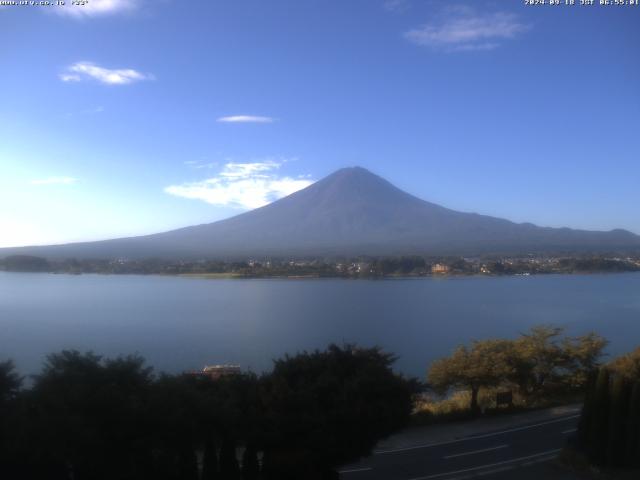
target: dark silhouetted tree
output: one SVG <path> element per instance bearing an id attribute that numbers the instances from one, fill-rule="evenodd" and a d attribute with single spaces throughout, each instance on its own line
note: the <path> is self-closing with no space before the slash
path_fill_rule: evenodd
<path id="1" fill-rule="evenodd" d="M 17 400 L 22 384 L 23 379 L 17 373 L 13 362 L 9 360 L 0 363 L 0 478 L 10 478 L 24 474 L 20 470 L 17 460 L 19 453 L 16 449 L 20 435 L 20 431 L 23 427 L 21 414 L 23 413 L 18 404 Z"/>
<path id="2" fill-rule="evenodd" d="M 629 401 L 629 411 L 627 419 L 627 442 L 625 450 L 625 460 L 626 465 L 634 467 L 640 467 L 640 380 L 634 383 Z"/>
<path id="3" fill-rule="evenodd" d="M 627 432 L 625 452 L 625 461 L 626 465 L 636 467 L 640 466 L 640 380 L 633 385 L 628 407 L 627 426 Z"/>
<path id="4" fill-rule="evenodd" d="M 238 480 L 240 477 L 240 471 L 238 461 L 236 455 L 236 443 L 229 437 L 223 439 L 220 451 L 220 478 L 226 480 Z"/>
<path id="5" fill-rule="evenodd" d="M 260 470 L 257 454 L 257 449 L 253 443 L 248 443 L 243 454 L 242 465 L 242 480 L 259 480 Z"/>
<path id="6" fill-rule="evenodd" d="M 610 376 L 608 368 L 601 368 L 598 374 L 593 395 L 593 403 L 592 403 L 594 414 L 592 418 L 587 437 L 588 453 L 594 462 L 598 464 L 603 464 L 606 459 L 608 433 L 608 425 L 610 410 Z"/>
<path id="7" fill-rule="evenodd" d="M 210 434 L 207 439 L 205 439 L 203 454 L 203 467 L 202 476 L 203 480 L 216 480 L 220 478 L 219 473 L 218 460 L 215 442 Z"/>
<path id="8" fill-rule="evenodd" d="M 17 374 L 13 361 L 9 360 L 0 363 L 0 406 L 6 404 L 14 399 L 19 392 L 23 382 L 23 378 Z"/>
<path id="9" fill-rule="evenodd" d="M 608 424 L 608 438 L 606 454 L 606 463 L 610 466 L 622 466 L 625 458 L 625 446 L 627 438 L 627 433 L 628 409 L 630 397 L 630 391 L 628 381 L 622 376 L 616 376 L 613 381 L 610 394 L 610 410 Z"/>
<path id="10" fill-rule="evenodd" d="M 71 471 L 76 479 L 127 478 L 124 472 L 141 472 L 149 462 L 144 406 L 148 387 L 151 381 L 151 369 L 144 366 L 143 359 L 134 356 L 105 361 L 91 353 L 82 354 L 75 351 L 65 351 L 49 356 L 41 374 L 36 377 L 30 396 L 34 406 L 32 414 L 35 429 L 31 432 L 33 455 L 40 461 L 56 464 Z"/>
<path id="11" fill-rule="evenodd" d="M 352 345 L 339 346 L 331 345 L 326 351 L 304 352 L 292 357 L 288 356 L 276 361 L 272 373 L 263 380 L 264 397 L 270 428 L 266 436 L 264 465 L 267 478 L 313 478 L 313 475 L 331 476 L 334 468 L 368 454 L 379 439 L 402 427 L 408 420 L 412 407 L 412 398 L 417 384 L 394 373 L 391 367 L 396 358 L 376 348 L 358 348 Z"/>

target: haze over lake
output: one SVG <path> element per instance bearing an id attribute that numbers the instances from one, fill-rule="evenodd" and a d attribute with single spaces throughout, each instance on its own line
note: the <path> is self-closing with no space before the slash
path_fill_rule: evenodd
<path id="1" fill-rule="evenodd" d="M 512 337 L 538 323 L 553 323 L 567 327 L 568 334 L 580 334 L 593 329 L 611 341 L 609 352 L 614 354 L 634 348 L 640 338 L 640 274 L 556 275 L 522 277 L 467 277 L 373 280 L 345 280 L 339 279 L 295 280 L 273 279 L 215 280 L 161 276 L 55 275 L 0 272 L 0 359 L 13 358 L 22 374 L 37 373 L 46 354 L 64 349 L 90 350 L 109 356 L 139 352 L 158 370 L 174 372 L 200 368 L 205 364 L 231 362 L 259 372 L 270 368 L 272 358 L 304 349 L 322 348 L 331 342 L 355 342 L 364 346 L 379 345 L 400 356 L 396 368 L 405 373 L 423 377 L 429 363 L 465 341 L 495 336 Z"/>

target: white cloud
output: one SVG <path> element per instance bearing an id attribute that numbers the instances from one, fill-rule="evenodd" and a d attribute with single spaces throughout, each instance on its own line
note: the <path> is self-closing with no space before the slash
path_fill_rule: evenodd
<path id="1" fill-rule="evenodd" d="M 77 82 L 81 81 L 81 79 L 80 75 L 74 74 L 64 73 L 66 74 L 60 74 L 60 79 L 65 82 Z"/>
<path id="2" fill-rule="evenodd" d="M 68 1 L 63 5 L 56 6 L 55 12 L 59 14 L 75 18 L 86 18 L 107 15 L 130 12 L 134 10 L 138 7 L 140 2 L 137 0 L 90 0 L 85 4 L 81 5 Z"/>
<path id="3" fill-rule="evenodd" d="M 286 176 L 278 176 L 277 171 L 284 162 L 267 160 L 262 162 L 244 163 L 228 162 L 216 176 L 201 181 L 169 186 L 164 189 L 166 193 L 185 198 L 201 200 L 213 205 L 229 206 L 234 208 L 251 209 L 260 207 L 308 186 L 314 182 L 305 178 L 293 178 Z"/>
<path id="4" fill-rule="evenodd" d="M 67 185 L 77 183 L 78 179 L 71 177 L 67 177 L 61 176 L 63 177 L 48 177 L 48 178 L 32 180 L 30 183 L 33 185 L 49 185 L 58 184 Z"/>
<path id="5" fill-rule="evenodd" d="M 223 171 L 219 175 L 225 178 L 237 178 L 235 179 L 244 178 L 268 178 L 271 174 L 265 173 L 280 168 L 281 163 L 270 161 L 265 162 L 245 163 L 236 163 L 232 162 L 225 164 Z"/>
<path id="6" fill-rule="evenodd" d="M 234 116 L 228 116 L 220 117 L 216 120 L 219 122 L 226 123 L 271 123 L 275 120 L 271 117 L 264 116 L 244 115 L 236 115 Z"/>
<path id="7" fill-rule="evenodd" d="M 474 9 L 467 7 L 448 8 L 435 20 L 418 28 L 410 30 L 404 33 L 404 37 L 415 44 L 449 52 L 458 51 L 492 50 L 500 45 L 499 41 L 514 38 L 518 35 L 530 29 L 530 25 L 521 22 L 517 15 L 505 12 L 477 13 Z"/>
<path id="8" fill-rule="evenodd" d="M 145 80 L 150 80 L 154 79 L 153 75 L 142 73 L 133 69 L 107 69 L 90 62 L 78 62 L 65 69 L 67 70 L 58 76 L 63 82 L 78 82 L 89 79 L 97 81 L 104 84 L 113 85 L 122 85 Z"/>

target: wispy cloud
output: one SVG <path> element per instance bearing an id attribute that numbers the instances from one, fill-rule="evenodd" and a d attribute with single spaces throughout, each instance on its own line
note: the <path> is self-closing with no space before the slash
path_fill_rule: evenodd
<path id="1" fill-rule="evenodd" d="M 105 110 L 103 106 L 99 106 L 91 108 L 75 112 L 70 112 L 65 114 L 64 117 L 66 118 L 70 118 L 81 115 L 83 116 L 86 115 L 97 115 L 103 113 Z"/>
<path id="2" fill-rule="evenodd" d="M 221 162 L 213 161 L 214 162 L 209 162 L 202 160 L 187 160 L 182 163 L 192 169 L 210 169 L 219 167 Z M 232 161 L 228 158 L 224 160 L 227 162 Z"/>
<path id="3" fill-rule="evenodd" d="M 216 176 L 200 181 L 168 186 L 163 190 L 167 193 L 184 198 L 201 200 L 213 205 L 228 206 L 235 208 L 248 209 L 258 208 L 297 191 L 313 183 L 310 179 L 300 176 L 296 178 L 278 175 L 278 170 L 285 161 L 277 161 L 268 160 L 260 162 L 244 163 L 227 162 Z"/>
<path id="4" fill-rule="evenodd" d="M 57 176 L 55 177 L 50 177 L 42 179 L 36 179 L 29 182 L 33 185 L 68 185 L 73 184 L 78 182 L 78 178 L 63 176 Z"/>
<path id="5" fill-rule="evenodd" d="M 274 118 L 266 116 L 244 115 L 236 115 L 232 116 L 228 116 L 220 117 L 216 121 L 223 123 L 272 123 L 274 120 Z"/>
<path id="6" fill-rule="evenodd" d="M 523 23 L 516 14 L 506 12 L 478 13 L 475 9 L 468 7 L 447 8 L 434 20 L 419 27 L 405 32 L 404 37 L 415 44 L 447 52 L 463 51 L 491 50 L 498 47 L 501 41 L 514 38 L 530 29 L 530 25 Z"/>
<path id="7" fill-rule="evenodd" d="M 208 163 L 199 163 L 192 165 L 192 168 L 199 169 L 210 169 L 215 168 L 219 166 L 219 162 L 210 162 Z"/>
<path id="8" fill-rule="evenodd" d="M 145 80 L 150 80 L 154 79 L 153 75 L 142 73 L 133 69 L 110 69 L 102 67 L 90 62 L 77 62 L 67 68 L 59 77 L 63 82 L 78 82 L 86 80 L 94 80 L 107 85 L 123 85 Z"/>
<path id="9" fill-rule="evenodd" d="M 86 18 L 130 12 L 139 7 L 140 0 L 91 0 L 84 4 L 77 4 L 68 0 L 64 5 L 56 5 L 54 11 L 58 14 L 75 18 Z"/>
<path id="10" fill-rule="evenodd" d="M 390 12 L 403 12 L 407 10 L 410 6 L 409 1 L 407 0 L 384 0 L 383 5 L 384 9 Z"/>

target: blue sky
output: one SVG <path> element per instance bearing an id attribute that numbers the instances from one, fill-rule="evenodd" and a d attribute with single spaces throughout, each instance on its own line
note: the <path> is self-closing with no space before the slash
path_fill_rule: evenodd
<path id="1" fill-rule="evenodd" d="M 362 165 L 416 196 L 453 208 L 545 225 L 597 229 L 626 228 L 640 234 L 640 89 L 640 6 L 526 6 L 519 0 L 457 2 L 406 0 L 327 1 L 93 0 L 86 6 L 0 6 L 0 246 L 55 243 L 143 234 L 222 219 L 273 200 L 345 166 Z"/>

